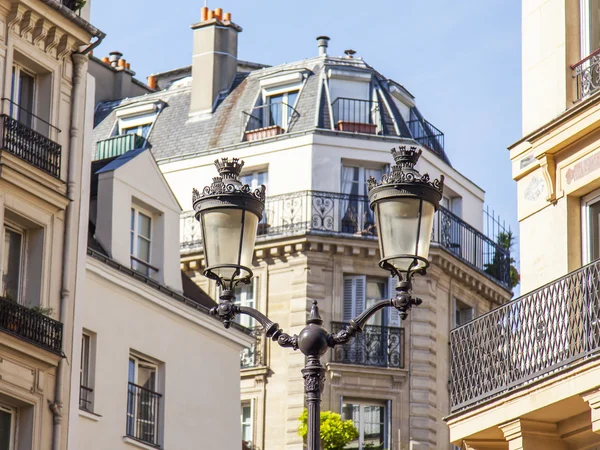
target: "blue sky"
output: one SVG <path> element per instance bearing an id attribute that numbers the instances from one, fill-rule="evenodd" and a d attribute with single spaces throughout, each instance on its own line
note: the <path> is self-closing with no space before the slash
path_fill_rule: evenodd
<path id="1" fill-rule="evenodd" d="M 344 50 L 351 48 L 384 75 L 404 85 L 416 98 L 417 104 L 426 118 L 445 133 L 446 150 L 454 167 L 486 191 L 486 203 L 504 218 L 518 235 L 516 212 L 516 185 L 511 177 L 509 155 L 506 147 L 521 137 L 521 97 L 520 0 L 369 0 L 306 0 L 299 2 L 276 0 L 210 0 L 207 5 L 212 9 L 220 7 L 232 14 L 232 19 L 244 29 L 239 38 L 239 59 L 274 64 L 303 59 L 317 54 L 316 37 L 323 34 L 331 37 L 329 54 L 342 55 Z M 93 0 L 91 22 L 109 35 L 94 54 L 100 58 L 113 50 L 120 50 L 140 79 L 150 74 L 191 64 L 192 40 L 190 24 L 199 21 L 203 0 L 179 0 L 168 2 L 153 0 Z"/>

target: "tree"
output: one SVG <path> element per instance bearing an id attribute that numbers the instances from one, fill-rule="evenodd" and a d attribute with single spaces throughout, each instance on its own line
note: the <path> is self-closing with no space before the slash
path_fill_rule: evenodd
<path id="1" fill-rule="evenodd" d="M 520 281 L 520 276 L 515 266 L 515 260 L 511 257 L 507 262 L 505 255 L 499 252 L 495 252 L 492 262 L 485 265 L 485 272 L 499 279 L 507 263 L 509 266 L 509 285 L 511 289 L 518 285 Z M 497 237 L 497 244 L 506 250 L 511 252 L 514 241 L 514 237 L 511 230 L 507 232 L 500 232 Z"/>
<path id="2" fill-rule="evenodd" d="M 342 420 L 341 415 L 330 411 L 320 412 L 320 436 L 323 450 L 343 450 L 346 445 L 357 438 L 359 434 L 352 420 Z M 305 408 L 299 419 L 298 434 L 305 440 L 308 433 L 308 412 Z"/>

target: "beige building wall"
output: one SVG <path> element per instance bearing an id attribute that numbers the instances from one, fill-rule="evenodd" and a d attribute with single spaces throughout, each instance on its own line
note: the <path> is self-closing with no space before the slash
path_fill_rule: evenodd
<path id="1" fill-rule="evenodd" d="M 81 186 L 88 182 L 82 170 L 84 111 L 94 107 L 93 100 L 87 103 L 86 92 L 87 56 L 73 54 L 89 45 L 93 35 L 101 37 L 101 32 L 73 14 L 63 14 L 41 1 L 0 1 L 0 88 L 3 98 L 10 100 L 14 67 L 34 78 L 33 114 L 38 117 L 16 129 L 11 147 L 7 138 L 10 123 L 8 116 L 16 117 L 16 106 L 3 99 L 0 111 L 3 115 L 1 131 L 0 220 L 3 236 L 0 240 L 0 252 L 5 262 L 7 249 L 4 236 L 8 228 L 17 229 L 22 237 L 21 282 L 18 294 L 2 291 L 2 295 L 27 307 L 51 308 L 51 318 L 62 323 L 61 349 L 57 352 L 50 352 L 38 336 L 49 331 L 48 325 L 27 332 L 36 335 L 28 340 L 26 330 L 34 325 L 17 321 L 0 328 L 0 405 L 10 414 L 15 433 L 10 444 L 19 449 L 63 449 L 67 447 L 70 377 L 65 361 L 72 359 L 74 293 L 76 284 L 76 265 L 79 252 L 78 242 Z M 61 171 L 42 164 L 54 155 L 48 148 L 60 144 L 60 154 L 55 161 Z M 36 315 L 38 324 L 46 320 Z M 7 310 L 9 304 L 4 303 L 0 308 Z M 36 144 L 41 147 L 35 155 Z"/>

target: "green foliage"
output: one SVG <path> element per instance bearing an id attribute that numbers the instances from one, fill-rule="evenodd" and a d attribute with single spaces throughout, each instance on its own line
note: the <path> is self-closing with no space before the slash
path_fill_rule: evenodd
<path id="1" fill-rule="evenodd" d="M 505 256 L 499 253 L 495 253 L 492 263 L 485 265 L 485 272 L 495 277 L 498 277 L 506 263 Z M 511 252 L 514 242 L 514 237 L 511 230 L 507 232 L 500 232 L 497 237 L 497 243 L 503 248 Z M 520 276 L 515 266 L 515 260 L 511 257 L 509 261 L 510 267 L 509 272 L 510 276 L 509 283 L 511 289 L 518 285 L 520 281 Z"/>
<path id="2" fill-rule="evenodd" d="M 52 316 L 54 313 L 54 309 L 51 307 L 33 306 L 35 307 L 30 308 L 32 312 L 33 311 L 40 314 L 47 316 Z"/>
<path id="3" fill-rule="evenodd" d="M 341 415 L 330 411 L 326 411 L 320 413 L 320 436 L 323 450 L 343 450 L 346 445 L 357 438 L 359 434 L 352 420 L 342 420 Z M 308 432 L 308 427 L 307 423 L 308 417 L 308 412 L 305 408 L 299 419 L 298 433 L 304 440 Z"/>

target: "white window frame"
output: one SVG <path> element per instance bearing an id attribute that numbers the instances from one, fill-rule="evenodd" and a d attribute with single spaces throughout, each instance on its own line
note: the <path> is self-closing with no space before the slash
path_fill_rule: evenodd
<path id="1" fill-rule="evenodd" d="M 26 229 L 11 222 L 5 221 L 3 229 L 3 253 L 6 254 L 6 248 L 4 248 L 4 241 L 7 229 L 13 232 L 21 235 L 21 245 L 20 254 L 19 271 L 18 290 L 16 298 L 12 299 L 14 301 L 19 304 L 23 304 L 23 280 L 26 279 L 26 270 L 27 266 L 26 262 L 27 256 L 27 231 Z M 0 279 L 1 291 L 1 295 L 6 298 L 5 295 L 5 289 L 2 278 Z M 4 273 L 4 266 L 5 262 L 3 256 L 2 263 L 2 276 Z"/>
<path id="2" fill-rule="evenodd" d="M 283 95 L 281 103 L 292 107 L 294 110 L 300 97 L 303 85 L 299 84 L 293 86 L 289 86 L 273 89 L 263 89 L 262 94 L 263 108 L 263 123 L 267 123 L 269 112 L 268 104 L 269 106 L 269 98 L 280 95 Z M 282 118 L 281 116 L 281 126 L 284 131 L 288 131 L 289 126 L 292 122 L 290 120 L 292 116 L 284 113 L 283 106 L 281 109 Z M 288 101 L 288 96 L 291 92 L 297 94 L 294 104 L 290 105 Z"/>
<path id="3" fill-rule="evenodd" d="M 359 406 L 359 426 L 357 427 L 359 434 L 358 441 L 359 439 L 359 445 L 358 449 L 361 450 L 365 444 L 365 419 L 364 408 L 369 406 L 382 407 L 384 415 L 383 446 L 384 450 L 388 450 L 391 448 L 390 435 L 391 426 L 390 405 L 390 401 L 347 399 L 342 397 L 341 401 L 342 411 L 342 419 L 343 417 L 343 407 L 346 403 L 348 405 Z"/>
<path id="4" fill-rule="evenodd" d="M 261 184 L 267 186 L 268 182 L 268 168 L 263 168 L 261 169 L 255 169 L 248 171 L 242 172 L 240 175 L 240 180 L 246 177 L 250 177 L 250 183 L 245 183 L 250 186 L 251 189 L 255 189 L 259 188 Z M 259 176 L 264 173 L 264 183 L 263 183 L 259 184 Z"/>
<path id="5" fill-rule="evenodd" d="M 360 314 L 367 308 L 367 285 L 369 281 L 373 281 L 380 282 L 385 284 L 385 291 L 382 299 L 387 299 L 394 295 L 396 286 L 396 279 L 392 277 L 382 277 L 362 275 L 354 275 L 344 274 L 342 288 L 342 301 L 340 317 L 342 322 L 346 322 Z M 389 311 L 383 310 L 381 317 L 381 324 L 366 323 L 368 325 L 400 327 L 401 323 L 397 310 Z M 350 318 L 344 317 L 344 304 L 346 300 L 344 297 L 344 292 L 346 283 L 352 283 L 351 287 L 352 291 L 352 301 L 351 308 L 353 317 Z M 364 293 L 363 298 L 359 299 L 356 292 L 358 280 L 362 280 Z M 362 301 L 362 306 L 357 303 Z"/>
<path id="6" fill-rule="evenodd" d="M 476 316 L 476 312 L 475 307 L 466 302 L 455 297 L 453 297 L 453 328 L 463 325 L 469 321 L 474 319 Z M 464 312 L 469 310 L 471 318 L 463 322 L 461 318 L 460 323 L 459 322 L 459 315 Z"/>
<path id="7" fill-rule="evenodd" d="M 239 297 L 237 293 L 236 294 L 234 305 L 250 307 L 257 309 L 257 293 L 258 277 L 254 277 L 249 284 L 241 284 L 236 287 L 236 292 L 238 289 L 241 291 Z M 243 326 L 249 328 L 253 328 L 255 325 L 255 319 L 245 314 L 240 314 L 235 317 L 234 321 Z M 248 300 L 248 293 L 251 293 L 251 298 Z"/>
<path id="8" fill-rule="evenodd" d="M 249 432 L 251 438 L 250 441 L 254 445 L 254 412 L 255 414 L 254 407 L 254 398 L 249 400 L 243 400 L 241 403 L 241 421 L 242 441 L 244 434 L 244 426 L 248 427 L 250 431 Z M 243 411 L 245 407 L 250 408 L 250 414 L 249 423 L 244 423 L 243 415 Z"/>
<path id="9" fill-rule="evenodd" d="M 17 411 L 15 408 L 7 406 L 7 405 L 0 404 L 0 411 L 7 413 L 11 416 L 10 430 L 9 445 L 9 450 L 13 450 L 17 448 L 16 444 L 17 444 L 16 440 L 17 432 L 17 422 L 18 418 Z"/>
<path id="10" fill-rule="evenodd" d="M 147 139 L 151 131 L 153 125 L 157 116 L 157 112 L 152 114 L 146 114 L 138 116 L 119 118 L 117 124 L 116 131 L 116 135 L 136 134 Z M 133 128 L 137 128 L 136 133 L 128 133 L 124 131 L 126 130 L 135 129 Z M 148 132 L 144 135 L 142 132 L 143 127 L 148 126 Z"/>
<path id="11" fill-rule="evenodd" d="M 133 352 L 130 352 L 128 360 L 128 397 L 129 395 L 129 383 L 131 382 L 137 386 L 144 388 L 139 382 L 139 367 L 141 366 L 155 370 L 154 371 L 154 388 L 149 390 L 162 396 L 158 391 L 160 384 L 159 364 L 145 357 L 139 355 Z M 132 413 L 129 409 L 129 403 L 127 406 L 126 419 L 126 430 L 129 426 L 129 421 L 132 420 L 134 429 L 137 421 L 143 419 L 138 419 L 138 406 L 137 402 L 134 402 L 134 410 Z M 154 438 L 157 443 L 159 440 L 161 431 L 159 427 L 162 422 L 160 419 L 160 409 L 159 409 L 153 423 L 154 429 Z M 129 365 L 133 359 L 134 363 L 134 381 L 129 380 Z"/>
<path id="12" fill-rule="evenodd" d="M 581 198 L 581 234 L 582 256 L 582 264 L 584 265 L 592 262 L 591 242 L 590 235 L 592 231 L 590 228 L 590 207 L 600 201 L 600 190 L 596 190 Z M 599 231 L 599 242 L 600 245 L 600 228 Z M 600 247 L 599 249 L 599 256 L 600 254 Z"/>
<path id="13" fill-rule="evenodd" d="M 33 79 L 32 106 L 30 111 L 27 112 L 32 115 L 31 122 L 31 129 L 35 129 L 35 125 L 38 91 L 38 79 L 37 74 L 17 62 L 13 62 L 13 70 L 11 74 L 13 78 L 11 88 L 11 96 L 10 100 L 19 107 L 15 107 L 11 104 L 10 108 L 11 112 L 10 116 L 20 122 L 20 111 L 21 107 L 20 98 L 16 98 L 17 94 L 20 90 L 20 73 L 23 72 L 32 77 Z"/>
<path id="14" fill-rule="evenodd" d="M 155 218 L 152 212 L 140 207 L 135 204 L 131 204 L 130 214 L 134 213 L 133 228 L 130 226 L 130 247 L 131 267 L 135 270 L 148 277 L 150 277 L 159 270 L 151 264 L 153 255 L 152 249 L 155 224 Z M 150 236 L 146 237 L 139 234 L 139 214 L 142 214 L 150 219 Z M 148 261 L 144 261 L 139 255 L 138 236 L 148 241 L 149 245 Z M 139 268 L 135 268 L 136 265 L 144 267 L 147 270 L 139 270 Z"/>
<path id="15" fill-rule="evenodd" d="M 89 403 L 87 407 L 86 411 L 90 412 L 94 412 L 94 370 L 95 348 L 95 335 L 86 331 L 82 331 L 80 374 L 80 390 L 82 386 L 92 390 L 86 393 L 86 399 Z M 80 409 L 83 409 L 80 402 Z M 81 397 L 81 391 L 80 393 L 80 399 Z"/>
<path id="16" fill-rule="evenodd" d="M 580 0 L 580 45 L 581 51 L 580 58 L 582 59 L 589 55 L 593 51 L 589 47 L 590 33 L 589 0 Z"/>

